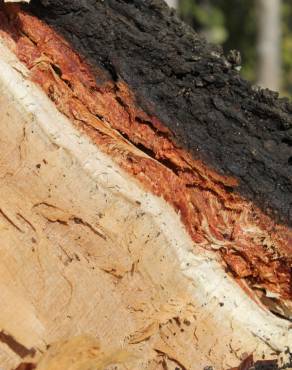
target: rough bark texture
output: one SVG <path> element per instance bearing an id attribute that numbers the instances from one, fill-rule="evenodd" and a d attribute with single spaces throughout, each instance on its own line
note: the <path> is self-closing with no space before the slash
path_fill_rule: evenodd
<path id="1" fill-rule="evenodd" d="M 135 93 L 138 103 L 149 113 L 160 118 L 174 134 L 172 138 L 195 156 L 205 160 L 222 173 L 239 178 L 239 185 L 234 189 L 255 202 L 266 211 L 273 212 L 280 220 L 292 223 L 291 175 L 292 149 L 291 145 L 292 133 L 291 102 L 277 99 L 277 94 L 264 90 L 256 91 L 233 70 L 234 62 L 231 55 L 229 61 L 222 57 L 220 49 L 210 46 L 179 20 L 161 0 L 108 1 L 50 0 L 33 0 L 29 9 L 56 28 L 80 52 L 94 64 L 107 70 L 113 79 L 121 78 L 129 84 Z"/>
<path id="2" fill-rule="evenodd" d="M 288 368 L 291 364 L 291 240 L 291 128 L 290 104 L 278 99 L 270 91 L 255 91 L 235 72 L 236 61 L 232 55 L 226 60 L 218 50 L 202 41 L 159 1 L 48 1 L 35 1 L 21 8 L 14 5 L 0 6 L 0 105 L 3 114 L 0 119 L 0 189 L 0 224 L 2 242 L 0 268 L 0 282 L 7 303 L 1 306 L 0 362 L 16 366 L 27 355 L 35 355 L 34 362 L 39 361 L 38 370 L 67 369 L 73 353 L 76 369 L 93 366 L 104 367 L 118 362 L 121 369 L 201 369 L 212 366 L 217 370 L 232 368 L 242 362 L 238 369 L 257 368 Z"/>

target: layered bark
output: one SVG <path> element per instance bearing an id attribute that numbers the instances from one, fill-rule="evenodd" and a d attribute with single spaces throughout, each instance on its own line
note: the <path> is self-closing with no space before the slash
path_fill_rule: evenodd
<path id="1" fill-rule="evenodd" d="M 288 144 L 291 133 L 291 106 L 288 101 L 275 99 L 272 92 L 264 91 L 254 91 L 248 83 L 240 78 L 239 74 L 232 68 L 236 62 L 230 55 L 229 61 L 222 57 L 220 50 L 207 44 L 186 26 L 160 1 L 134 1 L 128 4 L 112 0 L 105 3 L 93 0 L 84 7 L 77 1 L 35 1 L 30 8 L 40 17 L 52 25 L 85 56 L 96 66 L 102 67 L 115 79 L 122 79 L 130 85 L 139 104 L 149 113 L 159 118 L 175 135 L 174 140 L 182 145 L 196 157 L 201 157 L 219 171 L 236 177 L 240 181 L 235 190 L 254 201 L 265 210 L 269 209 L 281 219 L 291 223 L 291 168 L 289 164 L 291 149 Z M 278 187 L 274 187 L 274 181 L 278 183 Z M 79 14 L 81 10 L 82 14 L 81 20 Z M 278 149 L 275 154 L 275 145 Z"/>
<path id="2" fill-rule="evenodd" d="M 122 342 L 127 354 L 122 362 L 135 362 L 134 368 L 176 367 L 196 370 L 208 365 L 227 369 L 248 352 L 273 357 L 268 347 L 287 355 L 283 362 L 289 363 L 291 304 L 291 181 L 290 158 L 291 119 L 289 102 L 276 100 L 271 92 L 255 91 L 239 77 L 232 64 L 183 25 L 159 1 L 107 2 L 49 2 L 35 1 L 25 10 L 12 6 L 2 7 L 0 15 L 3 68 L 16 82 L 10 86 L 2 73 L 3 95 L 2 107 L 7 107 L 7 116 L 12 117 L 3 146 L 13 148 L 3 160 L 3 188 L 7 205 L 0 208 L 4 223 L 13 228 L 5 237 L 12 242 L 16 230 L 31 237 L 27 242 L 34 254 L 37 243 L 40 281 L 49 290 L 43 292 L 33 273 L 35 261 L 30 255 L 27 273 L 33 278 L 37 293 L 44 297 L 47 305 L 39 305 L 39 296 L 24 297 L 27 305 L 36 305 L 37 313 L 45 316 L 55 303 L 57 312 L 63 304 L 59 294 L 54 301 L 50 289 L 59 286 L 66 289 L 59 279 L 67 281 L 70 293 L 62 316 L 73 310 L 73 324 L 82 318 L 82 312 L 98 308 L 103 316 L 108 305 L 95 299 L 94 293 L 106 297 L 118 311 L 110 314 L 117 324 L 123 316 L 127 325 L 118 329 L 105 314 L 101 324 L 91 315 L 80 324 L 81 332 L 103 336 L 101 348 L 112 342 L 114 353 Z M 3 330 L 19 340 L 26 349 L 42 348 L 42 341 L 49 343 L 78 333 L 64 317 L 37 321 L 28 307 L 32 322 L 27 326 L 39 326 L 30 341 L 25 325 L 18 330 L 9 324 Z M 13 132 L 18 126 L 20 144 L 12 145 Z M 109 283 L 99 272 L 92 275 L 91 267 L 111 276 Z M 54 254 L 65 254 L 54 267 Z M 20 107 L 20 116 L 13 104 L 13 94 Z M 28 130 L 17 123 L 30 121 Z M 41 87 L 47 98 L 37 92 L 36 85 Z M 72 266 L 76 256 L 82 267 Z M 49 284 L 51 270 L 57 277 Z M 28 233 L 21 226 L 22 222 L 31 229 Z M 16 249 L 15 253 L 22 256 L 25 251 Z M 79 270 L 83 281 L 77 282 Z M 278 319 L 269 310 L 284 318 Z M 23 86 L 17 94 L 17 84 Z M 3 119 L 3 133 L 7 130 Z M 56 331 L 53 323 L 60 323 Z M 107 331 L 103 325 L 113 326 Z"/>

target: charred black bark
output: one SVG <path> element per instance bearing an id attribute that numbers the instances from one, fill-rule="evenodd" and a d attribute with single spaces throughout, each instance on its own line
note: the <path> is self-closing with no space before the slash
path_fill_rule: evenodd
<path id="1" fill-rule="evenodd" d="M 269 91 L 253 89 L 249 83 L 242 79 L 232 63 L 223 56 L 220 49 L 208 44 L 186 25 L 160 0 L 32 0 L 29 10 L 54 27 L 81 53 L 93 64 L 107 70 L 111 78 L 125 80 L 134 92 L 139 105 L 149 113 L 158 117 L 174 134 L 173 140 L 192 153 L 195 158 L 200 158 L 222 173 L 234 176 L 239 179 L 239 188 L 233 189 L 254 202 L 264 210 L 283 222 L 292 225 L 292 104 L 286 99 L 278 99 L 277 94 Z"/>

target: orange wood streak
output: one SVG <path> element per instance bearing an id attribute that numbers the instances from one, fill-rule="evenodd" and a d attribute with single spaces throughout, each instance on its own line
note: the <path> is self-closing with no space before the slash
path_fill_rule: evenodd
<path id="1" fill-rule="evenodd" d="M 138 179 L 144 187 L 159 196 L 163 196 L 180 214 L 181 218 L 194 241 L 200 246 L 210 249 L 218 249 L 231 272 L 238 278 L 246 278 L 250 285 L 255 283 L 266 289 L 280 294 L 283 299 L 292 299 L 291 280 L 292 230 L 283 225 L 278 225 L 268 216 L 262 213 L 259 209 L 236 193 L 237 180 L 220 174 L 176 145 L 173 140 L 173 135 L 167 127 L 155 117 L 147 115 L 136 103 L 134 95 L 123 81 L 114 82 L 109 80 L 105 72 L 97 68 L 93 70 L 86 61 L 74 51 L 68 43 L 53 30 L 36 18 L 20 10 L 17 5 L 0 8 L 0 35 L 5 39 L 8 46 L 31 71 L 31 79 L 40 85 L 59 110 L 90 137 L 102 151 L 109 154 L 119 165 Z M 142 148 L 149 156 L 136 148 Z M 235 192 L 229 190 L 234 187 Z"/>

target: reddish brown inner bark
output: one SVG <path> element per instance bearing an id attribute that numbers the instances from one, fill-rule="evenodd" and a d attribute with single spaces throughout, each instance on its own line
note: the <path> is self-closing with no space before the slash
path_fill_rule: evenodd
<path id="1" fill-rule="evenodd" d="M 277 293 L 283 299 L 292 299 L 291 274 L 292 230 L 285 226 L 279 225 L 252 204 L 236 194 L 237 180 L 218 174 L 207 165 L 191 157 L 189 153 L 175 145 L 171 138 L 172 134 L 157 118 L 148 115 L 137 106 L 135 99 L 128 86 L 122 81 L 114 82 L 109 80 L 101 69 L 92 71 L 89 65 L 54 31 L 36 18 L 22 11 L 15 5 L 0 8 L 0 35 L 31 72 L 30 78 L 40 85 L 59 110 L 92 139 L 102 151 L 110 155 L 120 166 L 140 180 L 144 187 L 168 201 L 180 214 L 182 220 L 194 241 L 205 248 L 218 250 L 230 271 L 238 278 L 245 278 L 250 285 Z"/>

